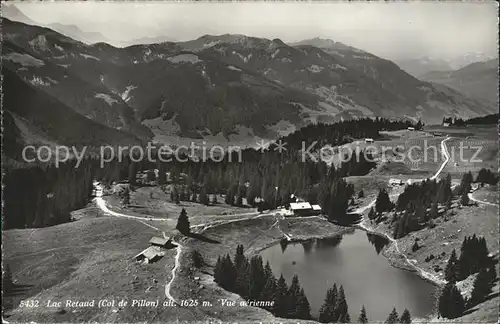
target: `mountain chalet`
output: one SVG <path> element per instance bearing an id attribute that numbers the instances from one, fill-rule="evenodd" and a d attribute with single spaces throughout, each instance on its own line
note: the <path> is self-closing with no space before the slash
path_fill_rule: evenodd
<path id="1" fill-rule="evenodd" d="M 289 217 L 293 216 L 297 217 L 306 216 L 316 216 L 321 214 L 322 210 L 321 206 L 316 204 L 311 204 L 308 202 L 291 202 L 290 204 L 286 206 L 284 210 L 282 210 L 285 217 Z"/>

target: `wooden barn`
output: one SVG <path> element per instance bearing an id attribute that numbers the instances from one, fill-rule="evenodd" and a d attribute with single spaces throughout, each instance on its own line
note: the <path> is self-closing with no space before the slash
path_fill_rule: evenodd
<path id="1" fill-rule="evenodd" d="M 163 248 L 169 248 L 171 245 L 172 247 L 172 242 L 171 238 L 155 237 L 157 236 L 150 238 L 149 243 L 152 245 L 150 246 L 155 246 Z"/>
<path id="2" fill-rule="evenodd" d="M 151 246 L 141 252 L 134 257 L 136 261 L 145 261 L 148 263 L 152 263 L 157 261 L 162 258 L 164 254 L 159 247 L 155 246 Z"/>

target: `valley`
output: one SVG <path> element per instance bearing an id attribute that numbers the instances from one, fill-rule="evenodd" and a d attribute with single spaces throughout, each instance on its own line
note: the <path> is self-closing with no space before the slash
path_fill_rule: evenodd
<path id="1" fill-rule="evenodd" d="M 2 44 L 2 323 L 369 323 L 392 324 L 431 323 L 498 323 L 499 286 L 499 173 L 498 56 L 491 45 L 498 42 L 496 6 L 446 3 L 387 3 L 382 11 L 378 4 L 350 3 L 161 3 L 91 2 L 57 3 L 14 2 L 1 4 Z"/>

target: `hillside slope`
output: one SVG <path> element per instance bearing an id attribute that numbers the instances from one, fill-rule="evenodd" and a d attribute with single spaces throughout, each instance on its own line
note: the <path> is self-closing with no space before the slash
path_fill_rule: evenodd
<path id="1" fill-rule="evenodd" d="M 355 48 L 328 40 L 316 39 L 303 41 L 293 46 L 288 45 L 277 39 L 272 40 L 238 35 L 205 36 L 186 42 L 136 45 L 118 49 L 106 43 L 87 45 L 46 28 L 22 24 L 4 19 L 4 63 L 24 80 L 54 97 L 83 116 L 107 126 L 128 131 L 143 139 L 151 138 L 152 134 L 203 139 L 208 137 L 225 138 L 238 134 L 249 137 L 275 138 L 312 122 L 330 122 L 344 118 L 367 116 L 420 119 L 428 123 L 440 122 L 443 115 L 468 118 L 493 113 L 497 107 L 492 104 L 469 98 L 452 89 L 417 80 L 391 62 Z"/>
<path id="2" fill-rule="evenodd" d="M 489 61 L 473 63 L 455 71 L 432 71 L 422 76 L 421 79 L 427 81 L 446 85 L 455 89 L 469 96 L 487 100 L 494 103 L 498 103 L 498 70 L 499 62 L 497 58 Z"/>
<path id="3" fill-rule="evenodd" d="M 435 88 L 432 84 L 418 80 L 404 72 L 395 64 L 358 49 L 328 40 L 315 39 L 302 41 L 291 47 L 278 39 L 270 40 L 239 35 L 229 35 L 213 36 L 207 35 L 198 39 L 178 44 L 185 49 L 207 54 L 238 67 L 245 68 L 258 72 L 272 80 L 316 95 L 323 99 L 320 103 L 323 110 L 331 115 L 346 116 L 372 116 L 420 118 L 428 122 L 438 122 L 443 114 L 462 116 L 475 116 L 489 113 L 495 109 L 492 105 L 468 98 L 459 93 Z"/>
<path id="4" fill-rule="evenodd" d="M 21 145 L 29 139 L 21 139 L 27 132 L 22 132 L 15 122 L 14 115 L 23 118 L 27 127 L 33 126 L 32 131 L 44 135 L 46 140 L 53 141 L 60 144 L 81 146 L 86 145 L 96 146 L 108 144 L 113 145 L 133 145 L 141 143 L 135 136 L 125 132 L 110 128 L 86 118 L 75 112 L 61 102 L 22 80 L 19 76 L 8 68 L 3 67 L 3 110 L 8 114 L 5 132 L 5 140 L 9 143 L 17 143 Z M 14 146 L 11 150 L 15 152 L 18 147 Z M 21 138 L 12 138 L 17 136 Z"/>

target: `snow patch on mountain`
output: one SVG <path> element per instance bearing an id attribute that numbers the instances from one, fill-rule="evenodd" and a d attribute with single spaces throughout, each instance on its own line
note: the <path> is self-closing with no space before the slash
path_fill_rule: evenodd
<path id="1" fill-rule="evenodd" d="M 236 71 L 242 71 L 242 70 L 238 68 L 231 65 L 230 65 L 226 67 L 228 68 L 227 69 L 233 70 Z"/>
<path id="2" fill-rule="evenodd" d="M 67 68 L 71 66 L 71 64 L 58 64 L 56 65 L 60 66 L 64 68 Z"/>
<path id="3" fill-rule="evenodd" d="M 280 60 L 284 63 L 290 63 L 293 61 L 290 59 L 285 57 Z"/>
<path id="4" fill-rule="evenodd" d="M 62 52 L 64 52 L 64 49 L 60 46 L 56 44 L 53 46 L 58 50 Z"/>
<path id="5" fill-rule="evenodd" d="M 86 59 L 91 59 L 95 60 L 100 61 L 100 59 L 94 56 L 86 54 L 80 53 L 80 55 Z"/>
<path id="6" fill-rule="evenodd" d="M 334 70 L 337 69 L 343 70 L 347 70 L 347 68 L 346 67 L 339 64 L 332 64 L 334 65 L 329 65 L 330 68 Z"/>
<path id="7" fill-rule="evenodd" d="M 127 86 L 125 91 L 120 95 L 123 101 L 128 102 L 132 97 L 130 95 L 130 91 L 137 88 L 138 87 L 134 85 L 131 85 Z"/>
<path id="8" fill-rule="evenodd" d="M 352 58 L 363 59 L 372 59 L 374 58 L 366 55 L 360 56 L 362 55 L 352 55 Z"/>
<path id="9" fill-rule="evenodd" d="M 209 41 L 211 42 L 204 43 L 203 46 L 205 48 L 209 48 L 214 46 L 220 43 L 220 41 Z"/>
<path id="10" fill-rule="evenodd" d="M 274 59 L 275 58 L 278 53 L 279 55 L 280 50 L 278 49 L 277 48 L 275 52 L 271 54 L 271 58 Z"/>
<path id="11" fill-rule="evenodd" d="M 46 86 L 46 87 L 50 86 L 50 82 L 44 81 L 42 77 L 34 75 L 33 74 L 33 78 L 28 82 L 35 86 Z"/>
<path id="12" fill-rule="evenodd" d="M 181 54 L 179 55 L 167 58 L 167 60 L 175 64 L 180 63 L 188 63 L 193 64 L 203 61 L 199 59 L 197 55 L 191 54 Z"/>
<path id="13" fill-rule="evenodd" d="M 312 65 L 306 68 L 308 69 L 308 70 L 313 73 L 317 73 L 321 72 L 324 68 L 317 65 Z"/>
<path id="14" fill-rule="evenodd" d="M 242 60 L 246 63 L 248 63 L 249 60 L 252 56 L 251 52 L 247 57 L 246 55 L 246 57 L 239 53 L 235 51 L 233 51 L 232 54 L 235 55 L 236 55 Z"/>
<path id="15" fill-rule="evenodd" d="M 345 57 L 345 54 L 343 54 L 337 51 L 329 50 L 328 49 L 328 53 L 334 55 L 342 57 Z"/>
<path id="16" fill-rule="evenodd" d="M 110 95 L 102 93 L 96 93 L 95 96 L 95 98 L 98 98 L 104 100 L 108 105 L 112 106 L 113 104 L 118 102 L 118 101 L 110 96 Z"/>
<path id="17" fill-rule="evenodd" d="M 21 65 L 24 66 L 31 66 L 38 67 L 46 65 L 43 61 L 36 58 L 28 54 L 22 54 L 13 52 L 8 54 L 3 57 L 5 59 Z"/>

